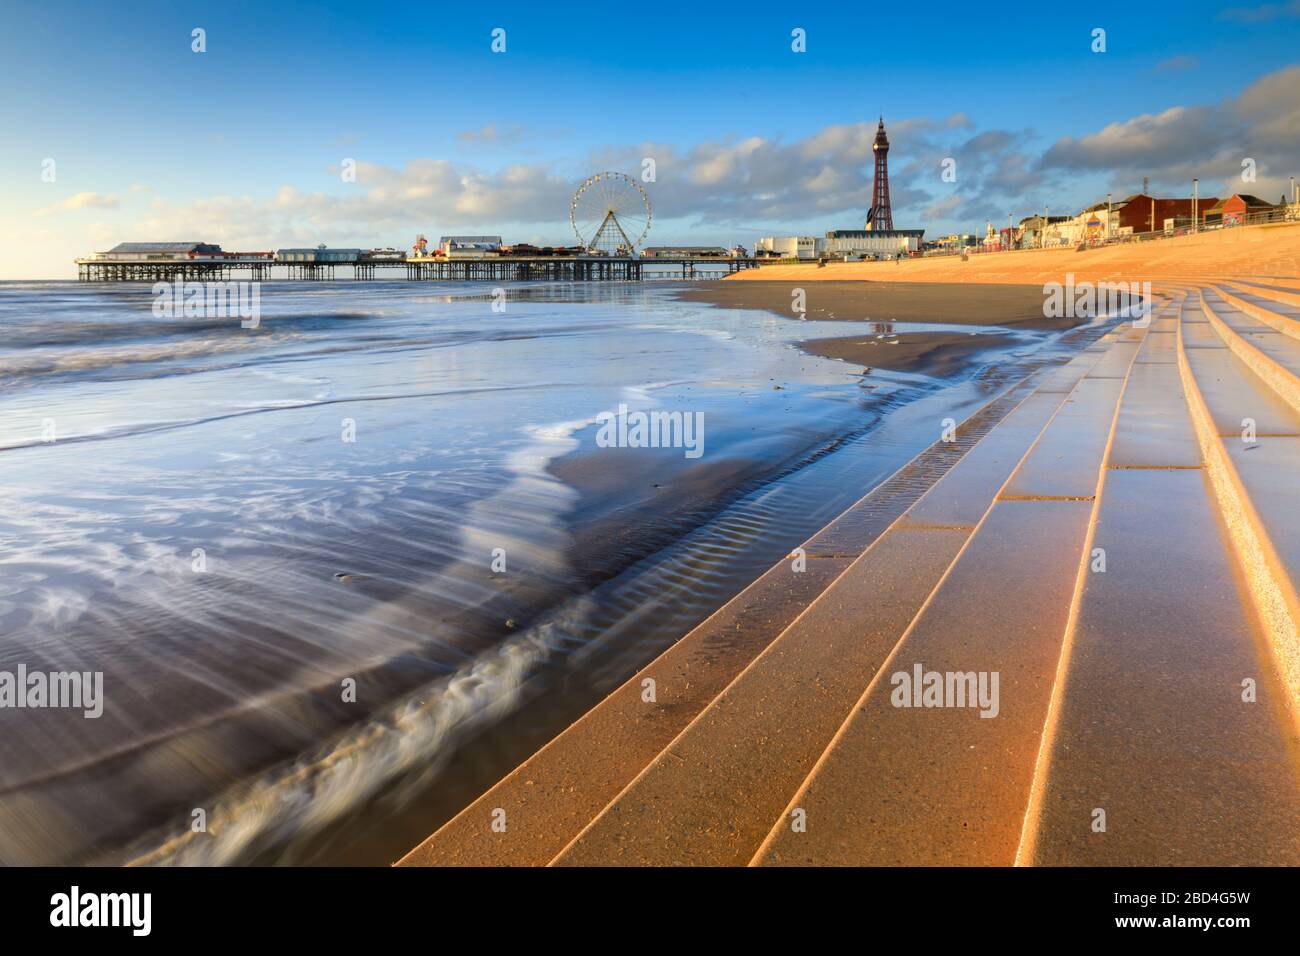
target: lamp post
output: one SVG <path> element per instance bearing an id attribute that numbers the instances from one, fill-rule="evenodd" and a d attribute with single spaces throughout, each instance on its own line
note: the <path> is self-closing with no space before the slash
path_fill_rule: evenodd
<path id="1" fill-rule="evenodd" d="M 1040 247 L 1046 249 L 1046 235 L 1048 220 L 1048 213 L 1049 207 L 1045 203 L 1043 220 L 1042 237 Z"/>
<path id="2" fill-rule="evenodd" d="M 1112 193 L 1107 193 L 1107 206 L 1108 212 L 1106 224 L 1106 240 L 1108 244 L 1111 240 L 1112 236 L 1112 230 L 1111 221 L 1113 212 L 1112 211 Z"/>
<path id="3" fill-rule="evenodd" d="M 1198 230 L 1199 181 L 1196 177 L 1193 180 L 1193 220 L 1192 229 L 1194 235 Z"/>
<path id="4" fill-rule="evenodd" d="M 1297 196 L 1297 188 L 1295 176 L 1290 177 L 1292 197 L 1292 203 L 1295 204 L 1300 203 L 1300 197 Z"/>

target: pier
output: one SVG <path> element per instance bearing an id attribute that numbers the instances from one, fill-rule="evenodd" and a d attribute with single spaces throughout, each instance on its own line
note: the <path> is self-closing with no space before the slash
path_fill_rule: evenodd
<path id="1" fill-rule="evenodd" d="M 348 262 L 281 262 L 266 258 L 206 258 L 123 261 L 90 257 L 76 260 L 79 280 L 91 282 L 119 282 L 269 280 L 309 281 L 348 278 L 337 270 L 352 269 L 352 280 L 400 279 L 415 281 L 636 281 L 655 279 L 687 280 L 719 277 L 759 266 L 754 258 L 688 257 L 681 258 L 592 256 L 495 256 L 479 258 L 420 257 Z"/>

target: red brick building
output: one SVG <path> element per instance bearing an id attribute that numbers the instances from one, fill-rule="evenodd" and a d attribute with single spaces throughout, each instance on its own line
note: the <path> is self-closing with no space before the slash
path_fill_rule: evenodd
<path id="1" fill-rule="evenodd" d="M 1165 221 L 1171 219 L 1190 222 L 1193 215 L 1193 206 L 1195 202 L 1197 218 L 1203 223 L 1209 210 L 1221 201 L 1216 197 L 1207 197 L 1179 199 L 1159 199 L 1143 194 L 1135 194 L 1114 204 L 1117 220 L 1117 230 L 1129 228 L 1136 233 L 1159 231 L 1164 228 Z"/>
<path id="2" fill-rule="evenodd" d="M 1208 222 L 1236 223 L 1241 222 L 1244 216 L 1274 212 L 1277 207 L 1272 203 L 1249 194 L 1236 194 L 1216 204 L 1208 213 Z"/>

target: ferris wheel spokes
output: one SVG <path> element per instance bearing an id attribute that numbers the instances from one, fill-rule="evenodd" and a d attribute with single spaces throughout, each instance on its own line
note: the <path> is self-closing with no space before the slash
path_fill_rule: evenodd
<path id="1" fill-rule="evenodd" d="M 639 247 L 648 233 L 652 217 L 650 201 L 644 190 L 628 175 L 615 172 L 603 172 L 591 176 L 578 187 L 571 203 L 570 216 L 571 224 L 580 244 L 591 254 L 639 255 Z"/>

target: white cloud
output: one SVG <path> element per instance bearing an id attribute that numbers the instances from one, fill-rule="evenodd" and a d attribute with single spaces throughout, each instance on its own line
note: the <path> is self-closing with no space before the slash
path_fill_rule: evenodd
<path id="1" fill-rule="evenodd" d="M 120 205 L 118 197 L 114 195 L 104 195 L 94 192 L 79 192 L 59 202 L 38 210 L 37 215 L 45 216 L 65 211 L 74 211 L 86 209 L 116 209 Z"/>
<path id="2" fill-rule="evenodd" d="M 1180 191 L 1189 191 L 1191 177 L 1200 177 L 1203 191 L 1270 193 L 1290 174 L 1300 142 L 1300 66 L 1291 66 L 1262 77 L 1239 94 L 1212 105 L 1172 107 L 1160 113 L 1136 116 L 1083 136 L 1062 138 L 1052 145 L 1036 168 L 1044 173 L 1054 170 L 1099 171 L 1130 182 L 1147 175 L 1157 184 L 1186 184 Z M 1257 185 L 1240 182 L 1243 159 L 1254 159 L 1261 179 Z"/>
<path id="3" fill-rule="evenodd" d="M 1044 158 L 1044 165 L 1073 169 L 1127 167 L 1134 164 L 1161 165 L 1202 152 L 1207 145 L 1220 145 L 1226 133 L 1214 108 L 1175 106 L 1156 114 L 1143 114 L 1123 121 L 1110 123 L 1099 131 L 1077 138 L 1069 137 L 1058 140 Z"/>

